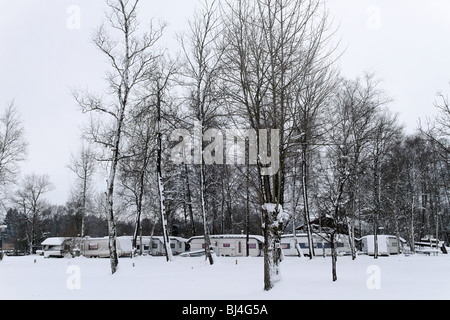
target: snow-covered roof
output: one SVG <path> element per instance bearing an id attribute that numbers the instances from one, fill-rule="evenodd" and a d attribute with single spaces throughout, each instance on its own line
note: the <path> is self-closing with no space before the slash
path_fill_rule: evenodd
<path id="1" fill-rule="evenodd" d="M 287 238 L 292 237 L 295 235 L 292 233 L 290 234 L 284 234 L 280 237 L 283 238 Z M 304 237 L 306 236 L 307 238 L 307 234 L 305 233 L 296 233 L 296 236 L 299 237 Z"/>
<path id="2" fill-rule="evenodd" d="M 213 239 L 241 239 L 246 238 L 246 235 L 244 234 L 224 234 L 220 235 L 210 235 L 210 238 Z M 263 236 L 255 235 L 249 235 L 249 238 L 255 239 L 261 242 L 264 242 L 264 240 Z M 188 242 L 194 239 L 202 239 L 205 237 L 203 236 L 194 236 L 196 237 L 191 237 L 188 241 Z"/>
<path id="3" fill-rule="evenodd" d="M 383 241 L 387 241 L 387 239 L 392 238 L 397 238 L 396 236 L 392 235 L 377 235 L 377 239 L 378 241 L 382 240 Z M 374 235 L 367 235 L 358 239 L 357 237 L 356 240 L 361 241 L 359 240 L 366 239 L 367 239 L 372 242 L 374 241 Z M 399 236 L 399 240 L 402 242 L 406 242 L 406 240 L 400 237 Z"/>
<path id="4" fill-rule="evenodd" d="M 170 240 L 172 241 L 174 240 L 180 242 L 186 242 L 189 240 L 181 237 L 169 236 Z M 161 243 L 164 242 L 164 237 L 162 236 L 153 236 L 152 239 L 155 240 L 159 240 Z M 150 236 L 145 236 L 147 237 L 142 237 L 145 239 L 149 241 L 150 240 Z"/>
<path id="5" fill-rule="evenodd" d="M 54 246 L 62 245 L 64 241 L 68 239 L 69 238 L 61 237 L 54 237 L 52 238 L 48 238 L 41 243 L 41 245 L 45 245 Z"/>
<path id="6" fill-rule="evenodd" d="M 180 237 L 172 236 L 170 236 L 171 241 L 172 240 L 176 240 L 180 242 L 187 242 L 188 240 L 188 239 Z"/>

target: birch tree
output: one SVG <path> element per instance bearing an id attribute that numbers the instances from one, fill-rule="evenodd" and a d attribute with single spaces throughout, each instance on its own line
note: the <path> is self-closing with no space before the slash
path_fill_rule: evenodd
<path id="1" fill-rule="evenodd" d="M 120 178 L 122 190 L 122 197 L 129 200 L 130 204 L 135 206 L 136 210 L 135 215 L 135 220 L 132 244 L 133 251 L 136 251 L 138 237 L 142 231 L 142 227 L 141 222 L 144 209 L 149 201 L 149 197 L 153 197 L 155 195 L 151 187 L 154 174 L 151 166 L 154 162 L 154 156 L 156 149 L 156 144 L 155 121 L 154 116 L 147 104 L 143 103 L 130 112 L 128 120 L 128 127 L 125 147 L 126 151 L 127 157 L 123 159 L 120 165 Z"/>
<path id="2" fill-rule="evenodd" d="M 203 221 L 205 242 L 205 254 L 211 266 L 214 262 L 210 249 L 211 245 L 206 196 L 207 171 L 204 160 L 204 138 L 206 133 L 214 133 L 210 138 L 210 142 L 214 135 L 216 139 L 219 132 L 215 130 L 220 109 L 218 83 L 221 70 L 223 50 L 217 45 L 217 39 L 221 32 L 221 23 L 217 12 L 218 1 L 204 2 L 202 8 L 189 23 L 189 33 L 180 38 L 181 45 L 184 55 L 184 67 L 182 71 L 185 80 L 184 85 L 187 91 L 188 98 L 186 100 L 190 119 L 194 121 L 194 150 L 195 162 L 198 166 L 199 174 L 199 192 L 200 210 Z M 222 162 L 215 164 L 222 164 L 224 155 L 217 154 L 218 160 L 222 155 Z"/>
<path id="3" fill-rule="evenodd" d="M 156 115 L 156 139 L 157 143 L 156 152 L 156 171 L 158 187 L 160 215 L 163 231 L 163 240 L 167 261 L 173 261 L 173 256 L 170 241 L 168 226 L 168 222 L 166 206 L 166 196 L 163 175 L 163 143 L 162 139 L 163 133 L 163 117 L 164 113 L 163 106 L 171 104 L 170 103 L 168 95 L 168 91 L 176 71 L 176 66 L 173 62 L 166 64 L 160 64 L 159 68 L 152 77 L 151 80 L 153 83 L 153 95 L 151 99 L 153 102 L 150 107 L 155 109 Z"/>
<path id="4" fill-rule="evenodd" d="M 151 22 L 146 32 L 140 32 L 137 13 L 139 0 L 107 0 L 106 3 L 110 11 L 106 16 L 109 28 L 103 24 L 94 35 L 93 41 L 95 45 L 111 65 L 111 71 L 107 74 L 109 98 L 86 93 L 80 95 L 76 91 L 74 96 L 81 107 L 83 112 L 91 114 L 91 122 L 85 134 L 91 142 L 104 146 L 108 154 L 104 160 L 108 161 L 110 165 L 109 169 L 106 192 L 106 196 L 108 208 L 108 229 L 111 271 L 115 273 L 118 266 L 118 261 L 116 241 L 116 225 L 114 211 L 114 200 L 115 182 L 118 164 L 122 156 L 121 152 L 122 148 L 121 142 L 125 124 L 126 112 L 131 110 L 140 102 L 138 91 L 144 83 L 159 54 L 154 49 L 155 45 L 162 35 L 163 26 L 155 27 Z"/>

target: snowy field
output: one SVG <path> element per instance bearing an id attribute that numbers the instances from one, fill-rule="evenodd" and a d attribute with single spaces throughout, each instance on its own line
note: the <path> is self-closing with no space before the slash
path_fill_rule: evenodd
<path id="1" fill-rule="evenodd" d="M 202 257 L 192 258 L 177 257 L 174 261 L 167 263 L 164 257 L 150 257 L 124 258 L 120 259 L 119 270 L 114 276 L 110 274 L 109 259 L 88 259 L 83 257 L 68 259 L 46 259 L 40 256 L 14 257 L 6 257 L 0 263 L 0 300 L 39 300 L 43 299 L 62 300 L 226 300 L 316 300 L 320 299 L 335 300 L 363 300 L 386 299 L 407 300 L 450 299 L 450 255 L 435 256 L 421 256 L 423 255 L 381 257 L 377 260 L 367 256 L 360 256 L 353 262 L 350 257 L 339 257 L 337 266 L 338 282 L 331 282 L 331 258 L 302 259 L 294 257 L 286 257 L 281 266 L 281 279 L 270 292 L 263 292 L 263 258 L 216 258 L 216 263 L 212 266 L 207 265 Z"/>

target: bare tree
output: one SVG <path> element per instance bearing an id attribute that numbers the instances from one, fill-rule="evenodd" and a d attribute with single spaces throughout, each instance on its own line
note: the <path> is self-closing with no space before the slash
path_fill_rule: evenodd
<path id="1" fill-rule="evenodd" d="M 308 70 L 302 78 L 293 87 L 291 102 L 292 103 L 291 114 L 293 128 L 292 133 L 289 138 L 292 146 L 298 146 L 290 152 L 292 157 L 299 157 L 301 165 L 300 171 L 301 181 L 301 195 L 303 207 L 303 219 L 305 222 L 306 230 L 308 237 L 309 256 L 311 259 L 314 255 L 314 247 L 310 223 L 311 223 L 310 203 L 311 163 L 317 150 L 321 148 L 321 144 L 327 131 L 327 120 L 323 118 L 328 114 L 327 110 L 331 107 L 329 101 L 336 89 L 338 84 L 337 72 L 327 60 L 318 58 L 314 60 L 307 66 Z M 293 192 L 295 192 L 295 182 L 294 180 Z"/>
<path id="2" fill-rule="evenodd" d="M 203 138 L 209 129 L 217 128 L 217 119 L 220 114 L 219 93 L 219 78 L 222 67 L 222 62 L 223 48 L 220 48 L 217 43 L 222 28 L 218 13 L 218 1 L 205 1 L 202 10 L 198 11 L 193 20 L 189 22 L 190 28 L 190 32 L 185 38 L 179 37 L 184 54 L 185 66 L 182 71 L 185 79 L 184 84 L 189 96 L 186 100 L 189 111 L 189 118 L 193 120 L 200 132 L 196 133 L 197 139 L 194 143 L 202 150 L 201 154 L 195 154 L 196 159 L 195 163 L 198 164 L 199 174 L 200 209 L 204 227 L 205 247 L 205 255 L 211 265 L 214 263 L 210 250 L 211 246 L 206 197 L 207 171 L 204 162 L 203 148 L 204 144 Z"/>
<path id="3" fill-rule="evenodd" d="M 131 198 L 130 202 L 136 207 L 135 226 L 132 245 L 135 250 L 137 247 L 137 241 L 138 237 L 142 231 L 141 220 L 142 214 L 147 202 L 146 200 L 153 195 L 151 188 L 152 173 L 151 166 L 156 148 L 154 118 L 147 105 L 145 103 L 131 112 L 129 118 L 130 124 L 127 133 L 127 141 L 125 153 L 130 156 L 122 160 L 120 167 L 120 178 L 122 189 L 122 198 Z"/>
<path id="4" fill-rule="evenodd" d="M 392 100 L 379 87 L 379 82 L 375 78 L 373 74 L 365 74 L 364 77 L 353 80 L 341 79 L 340 84 L 336 91 L 333 108 L 335 128 L 331 143 L 340 146 L 341 150 L 341 154 L 347 158 L 348 164 L 347 169 L 349 173 L 348 194 L 349 198 L 346 207 L 348 226 L 350 244 L 352 249 L 352 258 L 356 259 L 355 234 L 356 211 L 357 205 L 360 179 L 363 172 L 364 165 L 368 162 L 371 144 L 373 137 L 377 117 L 381 111 L 382 107 Z"/>
<path id="5" fill-rule="evenodd" d="M 388 145 L 395 140 L 401 132 L 401 128 L 398 124 L 398 117 L 389 113 L 388 110 L 379 114 L 375 120 L 373 134 L 372 132 L 370 157 L 372 164 L 372 168 L 373 179 L 372 183 L 373 207 L 372 214 L 374 238 L 374 258 L 378 259 L 378 244 L 377 237 L 379 230 L 379 218 L 381 210 L 381 195 L 383 186 L 382 185 L 382 170 L 381 172 L 382 165 L 386 158 Z"/>
<path id="6" fill-rule="evenodd" d="M 27 235 L 31 254 L 33 253 L 33 248 L 36 243 L 36 236 L 35 232 L 37 224 L 42 217 L 45 211 L 44 210 L 49 207 L 48 203 L 42 197 L 54 188 L 48 175 L 38 175 L 33 173 L 24 177 L 20 185 L 20 189 L 16 192 L 15 200 L 18 210 L 29 228 L 29 231 Z"/>
<path id="7" fill-rule="evenodd" d="M 449 138 L 450 140 L 450 104 L 448 96 L 442 92 L 438 92 L 437 95 L 438 100 L 435 101 L 434 105 L 437 112 L 436 116 L 432 119 L 427 119 L 426 122 L 427 127 L 425 129 L 419 120 L 419 130 L 430 139 L 434 141 L 441 150 L 440 154 L 443 158 L 447 157 L 450 153 Z"/>
<path id="8" fill-rule="evenodd" d="M 167 261 L 173 260 L 173 256 L 170 244 L 170 240 L 168 226 L 168 220 L 166 206 L 167 205 L 166 198 L 163 175 L 163 143 L 162 139 L 163 135 L 163 121 L 164 111 L 163 107 L 169 105 L 170 103 L 168 95 L 168 91 L 176 71 L 176 64 L 172 62 L 167 64 L 162 63 L 157 71 L 153 75 L 150 81 L 153 83 L 153 94 L 150 98 L 150 108 L 153 108 L 156 114 L 156 172 L 158 187 L 160 215 L 163 231 L 164 247 Z"/>
<path id="9" fill-rule="evenodd" d="M 326 162 L 322 169 L 322 181 L 321 185 L 322 189 L 317 198 L 320 217 L 322 221 L 328 221 L 326 226 L 322 226 L 318 236 L 330 243 L 332 262 L 332 280 L 337 282 L 337 258 L 338 254 L 337 249 L 337 243 L 343 231 L 343 226 L 346 220 L 346 206 L 348 202 L 348 194 L 347 189 L 349 178 L 348 162 L 345 155 L 345 150 L 338 148 L 331 148 L 327 151 L 328 155 Z"/>
<path id="10" fill-rule="evenodd" d="M 225 65 L 229 67 L 226 72 L 227 90 L 230 99 L 235 107 L 234 115 L 244 119 L 257 134 L 256 141 L 257 148 L 260 152 L 263 140 L 268 138 L 259 134 L 261 129 L 278 130 L 279 136 L 279 170 L 271 175 L 262 174 L 267 168 L 259 162 L 257 166 L 259 178 L 257 182 L 259 193 L 265 241 L 264 250 L 264 289 L 270 291 L 278 277 L 281 254 L 280 244 L 284 221 L 280 217 L 286 217 L 283 213 L 286 167 L 286 161 L 292 144 L 289 138 L 294 134 L 293 118 L 294 96 L 298 83 L 304 81 L 311 71 L 314 63 L 326 68 L 330 66 L 329 60 L 332 49 L 326 47 L 330 40 L 329 23 L 319 1 L 312 0 L 308 1 L 290 0 L 282 1 L 260 0 L 254 2 L 238 0 L 229 2 L 224 10 L 226 33 L 224 41 L 226 48 Z"/>
<path id="11" fill-rule="evenodd" d="M 18 112 L 12 101 L 4 110 L 0 117 L 0 187 L 3 192 L 8 192 L 8 187 L 15 182 L 15 180 L 19 172 L 19 163 L 25 160 L 26 155 L 27 143 L 24 136 L 24 129 Z M 0 200 L 1 205 L 4 205 L 3 200 Z"/>
<path id="12" fill-rule="evenodd" d="M 90 197 L 90 192 L 92 185 L 92 178 L 95 171 L 96 162 L 94 153 L 90 149 L 90 148 L 83 145 L 78 155 L 71 154 L 71 158 L 70 162 L 67 167 L 73 172 L 74 172 L 77 178 L 76 184 L 74 187 L 75 197 L 79 199 L 80 205 L 77 209 L 81 216 L 81 224 L 80 233 L 81 237 L 86 236 L 85 218 L 88 211 L 88 205 Z"/>
<path id="13" fill-rule="evenodd" d="M 137 16 L 138 0 L 107 0 L 106 2 L 110 10 L 107 19 L 111 28 L 115 32 L 109 31 L 103 24 L 96 32 L 93 41 L 96 46 L 105 56 L 110 63 L 112 68 L 108 75 L 109 92 L 112 98 L 108 99 L 85 93 L 83 97 L 77 93 L 73 94 L 84 112 L 97 114 L 98 118 L 91 117 L 91 125 L 87 128 L 86 135 L 91 141 L 107 148 L 113 154 L 107 157 L 110 164 L 106 195 L 108 206 L 108 223 L 111 270 L 114 275 L 118 266 L 118 260 L 116 244 L 116 229 L 114 213 L 114 186 L 118 164 L 122 156 L 121 151 L 121 140 L 124 129 L 126 112 L 133 109 L 141 100 L 139 96 L 139 87 L 144 84 L 159 54 L 155 54 L 153 48 L 162 35 L 163 26 L 155 28 L 151 23 L 147 32 L 139 33 L 138 27 L 139 23 Z M 111 121 L 106 125 L 100 127 L 99 123 L 105 123 L 107 118 Z"/>

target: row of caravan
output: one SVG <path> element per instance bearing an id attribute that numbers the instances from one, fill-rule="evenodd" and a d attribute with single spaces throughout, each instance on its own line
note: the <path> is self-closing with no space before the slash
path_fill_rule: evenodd
<path id="1" fill-rule="evenodd" d="M 105 258 L 109 257 L 109 237 L 97 238 L 86 237 L 82 238 L 76 237 L 75 238 L 65 237 L 47 238 L 41 245 L 43 250 L 38 250 L 37 253 L 47 258 L 52 257 L 79 256 L 83 256 L 89 258 Z M 142 237 L 142 241 L 138 238 L 137 249 L 139 253 L 142 244 L 143 253 L 157 256 L 164 255 L 165 253 L 163 237 Z M 128 257 L 132 256 L 132 237 L 128 236 L 116 237 L 116 244 L 117 252 L 119 257 Z M 173 254 L 177 255 L 186 251 L 186 239 L 175 237 L 170 237 L 170 244 Z M 150 247 L 150 240 L 153 242 Z"/>
<path id="2" fill-rule="evenodd" d="M 217 256 L 247 256 L 246 235 L 211 235 L 211 246 Z M 289 234 L 281 236 L 281 248 L 285 256 L 296 256 L 300 255 L 307 256 L 310 254 L 308 237 L 306 233 L 297 233 L 294 238 L 294 234 Z M 377 235 L 378 256 L 389 256 L 405 252 L 406 246 L 406 241 L 401 238 L 398 241 L 397 237 L 388 235 Z M 313 252 L 314 256 L 330 256 L 332 253 L 331 243 L 318 234 L 313 234 L 312 240 Z M 362 254 L 374 255 L 374 236 L 369 235 L 356 240 L 357 251 Z M 262 236 L 250 235 L 248 243 L 249 256 L 262 256 L 264 239 Z M 339 235 L 335 244 L 335 248 L 338 255 L 343 256 L 352 254 L 348 235 Z M 188 256 L 196 253 L 200 253 L 205 249 L 204 236 L 198 236 L 188 240 L 191 252 L 183 254 Z"/>
<path id="3" fill-rule="evenodd" d="M 37 252 L 46 257 L 82 256 L 90 258 L 94 257 L 101 258 L 109 257 L 109 237 L 99 238 L 64 238 L 47 238 L 42 244 L 43 249 Z M 210 235 L 211 248 L 217 256 L 233 257 L 244 256 L 250 256 L 254 257 L 263 256 L 264 237 L 257 235 L 249 235 L 247 244 L 247 235 L 226 234 L 224 235 Z M 204 236 L 196 236 L 189 239 L 177 237 L 170 237 L 170 245 L 174 255 L 190 256 L 203 255 L 205 250 Z M 281 248 L 285 256 L 309 255 L 309 242 L 306 234 L 302 233 L 295 236 L 293 234 L 283 235 L 281 241 Z M 141 253 L 145 255 L 160 256 L 165 255 L 164 242 L 162 237 L 157 236 L 151 237 L 138 237 L 136 253 Z M 391 236 L 378 236 L 378 255 L 385 255 L 396 254 L 398 249 L 396 237 Z M 314 256 L 331 256 L 331 244 L 315 233 L 312 240 Z M 119 257 L 132 257 L 132 236 L 123 237 L 117 237 L 116 246 Z M 374 247 L 373 236 L 366 236 L 358 240 L 360 251 L 364 254 L 373 255 Z M 351 254 L 348 236 L 342 234 L 335 245 L 338 255 L 347 255 Z M 404 244 L 402 240 L 400 248 L 402 253 Z"/>

